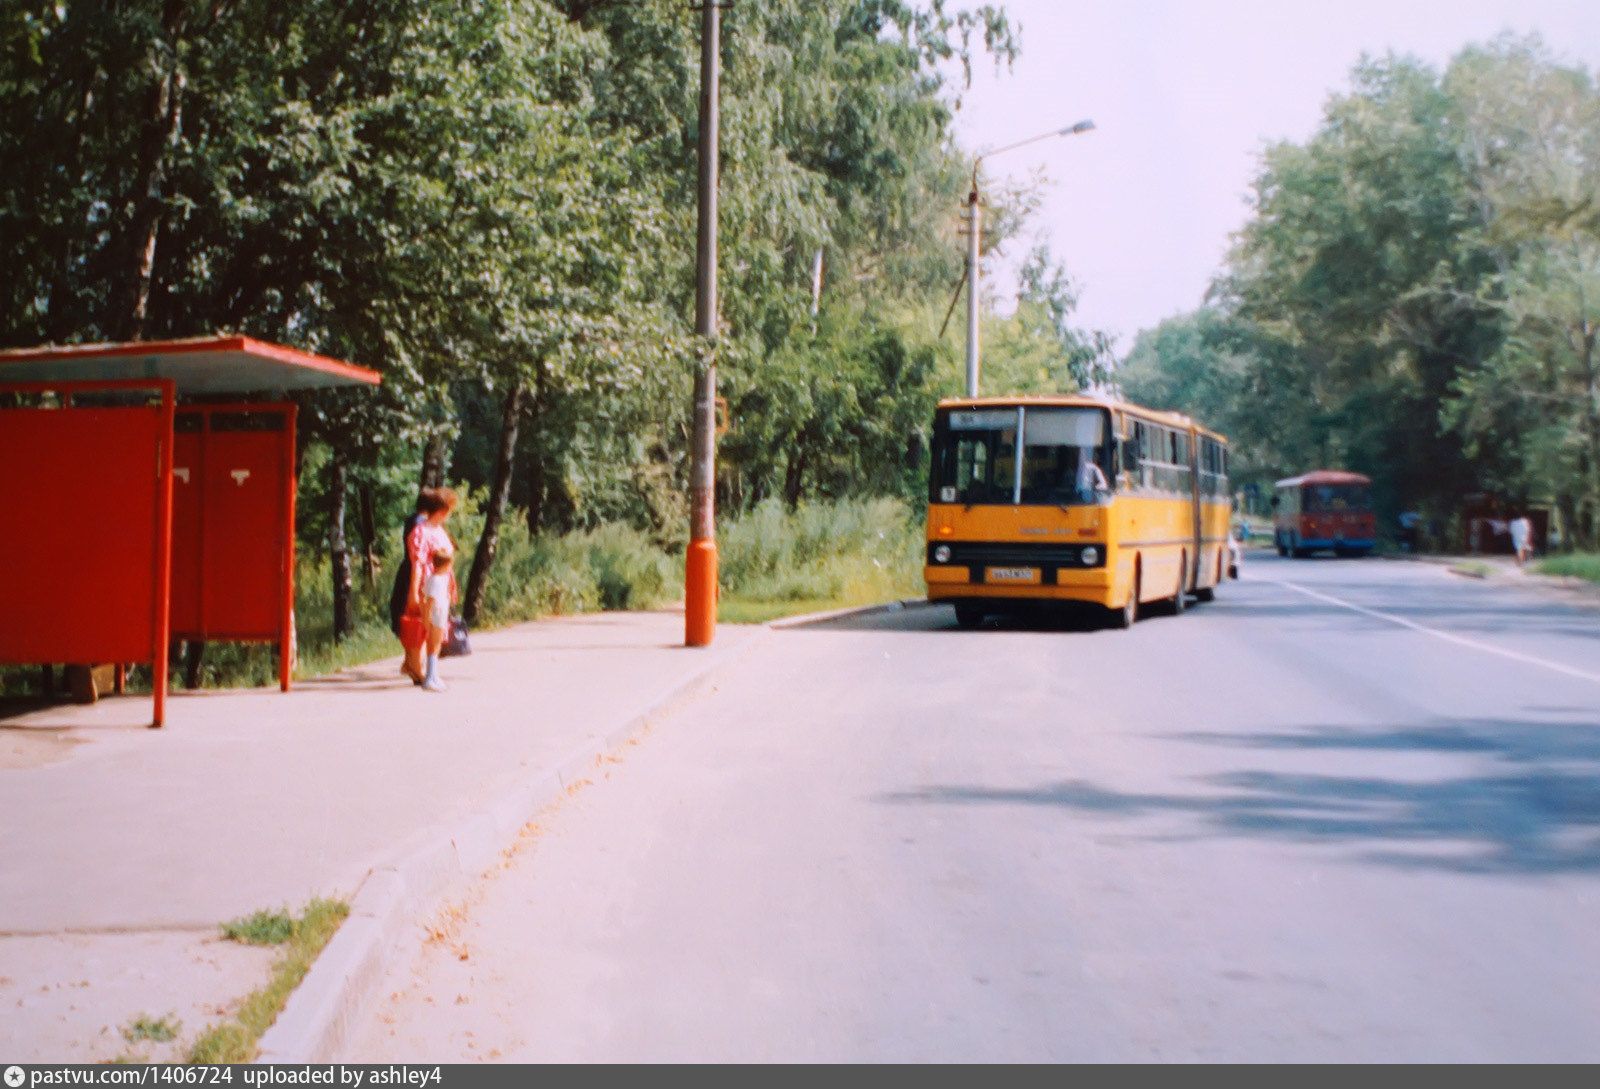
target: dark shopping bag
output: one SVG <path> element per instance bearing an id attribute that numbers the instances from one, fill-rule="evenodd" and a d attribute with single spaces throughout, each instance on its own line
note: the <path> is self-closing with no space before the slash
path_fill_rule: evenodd
<path id="1" fill-rule="evenodd" d="M 447 635 L 441 646 L 439 653 L 439 657 L 449 657 L 468 656 L 472 653 L 466 623 L 461 617 L 450 617 Z"/>

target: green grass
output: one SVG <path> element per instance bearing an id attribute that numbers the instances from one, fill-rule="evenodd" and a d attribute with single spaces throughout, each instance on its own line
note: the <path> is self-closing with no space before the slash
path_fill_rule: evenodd
<path id="1" fill-rule="evenodd" d="M 168 1042 L 176 1038 L 182 1027 L 181 1022 L 176 1020 L 172 1014 L 154 1019 L 142 1014 L 123 1026 L 121 1031 L 124 1039 L 131 1043 L 142 1041 Z"/>
<path id="2" fill-rule="evenodd" d="M 195 1064 L 239 1063 L 250 1062 L 256 1057 L 258 1039 L 274 1021 L 321 951 L 332 937 L 348 914 L 348 906 L 340 901 L 316 899 L 309 903 L 300 918 L 292 920 L 284 952 L 274 964 L 272 977 L 268 984 L 247 996 L 232 1019 L 209 1027 L 191 1046 L 186 1061 Z M 259 912 L 249 918 L 224 926 L 224 933 L 230 937 L 229 928 L 242 924 L 243 932 L 258 933 L 273 926 L 260 922 L 274 918 L 273 913 Z"/>
<path id="3" fill-rule="evenodd" d="M 1479 561 L 1463 561 L 1451 565 L 1450 570 L 1470 577 L 1487 578 L 1492 575 L 1494 568 L 1489 564 Z"/>
<path id="4" fill-rule="evenodd" d="M 718 603 L 717 618 L 720 623 L 741 624 L 760 624 L 771 620 L 826 611 L 842 607 L 837 601 L 826 599 L 801 599 L 785 601 L 750 601 L 724 598 Z"/>
<path id="5" fill-rule="evenodd" d="M 223 924 L 221 928 L 224 936 L 239 943 L 265 946 L 282 944 L 294 936 L 296 922 L 285 910 L 275 911 L 259 911 L 249 916 Z"/>
<path id="6" fill-rule="evenodd" d="M 922 559 L 926 529 L 921 518 L 907 503 L 889 499 L 802 503 L 794 511 L 773 500 L 724 525 L 719 532 L 719 619 L 729 622 L 758 622 L 780 617 L 922 596 Z"/>
<path id="7" fill-rule="evenodd" d="M 1570 553 L 1543 558 L 1534 563 L 1533 569 L 1536 573 L 1545 575 L 1575 577 L 1591 582 L 1600 583 L 1600 553 Z"/>
<path id="8" fill-rule="evenodd" d="M 902 500 L 880 499 L 804 503 L 793 510 L 774 500 L 718 525 L 720 621 L 729 623 L 758 623 L 781 617 L 920 596 L 924 526 L 920 515 Z M 513 515 L 504 524 L 478 627 L 484 630 L 547 616 L 599 611 L 658 608 L 682 599 L 683 561 L 640 530 L 617 524 L 557 536 L 529 534 L 524 520 Z M 332 638 L 326 557 L 302 555 L 297 576 L 297 614 L 300 654 L 296 677 L 315 677 L 400 653 L 385 612 L 395 555 L 384 557 L 375 588 L 357 566 L 352 590 L 356 629 L 338 643 Z M 221 644 L 208 648 L 203 683 L 208 686 L 272 685 L 277 680 L 271 648 Z M 453 528 L 457 535 L 464 584 L 481 518 L 471 502 Z"/>

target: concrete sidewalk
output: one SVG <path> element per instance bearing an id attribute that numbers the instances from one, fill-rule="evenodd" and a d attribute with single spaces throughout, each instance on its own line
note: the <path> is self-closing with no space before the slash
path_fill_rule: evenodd
<path id="1" fill-rule="evenodd" d="M 530 818 L 657 715 L 688 698 L 767 630 L 757 626 L 720 625 L 713 648 L 684 649 L 682 612 L 662 611 L 549 619 L 473 635 L 474 655 L 441 663 L 449 693 L 425 694 L 398 673 L 399 656 L 297 686 L 288 696 L 271 689 L 178 694 L 169 701 L 166 727 L 148 730 L 149 698 L 128 697 L 0 719 L 0 1055 L 0 1061 L 99 1062 L 126 1055 L 165 1061 L 267 978 L 273 953 L 219 940 L 218 924 L 261 910 L 298 909 L 316 895 L 347 900 L 353 912 L 262 1044 L 265 1059 L 324 1062 L 336 1058 L 345 1023 L 360 1011 L 362 987 L 399 925 L 493 863 Z M 135 1018 L 169 1016 L 184 1028 L 170 1044 L 130 1043 L 120 1031 Z"/>

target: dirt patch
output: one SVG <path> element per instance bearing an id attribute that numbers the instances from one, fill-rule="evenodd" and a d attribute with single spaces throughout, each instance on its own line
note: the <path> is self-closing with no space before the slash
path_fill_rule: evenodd
<path id="1" fill-rule="evenodd" d="M 194 1039 L 212 1024 L 231 1014 L 238 1001 L 267 982 L 278 948 L 248 946 L 223 939 L 212 932 L 159 931 L 136 933 L 0 936 L 0 1053 L 20 1063 L 99 1063 L 121 1058 L 153 1062 L 182 1061 Z"/>

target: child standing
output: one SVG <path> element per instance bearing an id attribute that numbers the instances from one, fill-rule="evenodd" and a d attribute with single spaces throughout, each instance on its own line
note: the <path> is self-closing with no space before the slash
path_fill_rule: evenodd
<path id="1" fill-rule="evenodd" d="M 437 665 L 440 648 L 448 633 L 451 606 L 454 596 L 453 553 L 442 549 L 436 549 L 431 556 L 431 572 L 423 582 L 423 611 L 427 626 L 426 665 L 422 686 L 427 691 L 439 692 L 446 691 L 446 687 L 437 674 Z"/>

